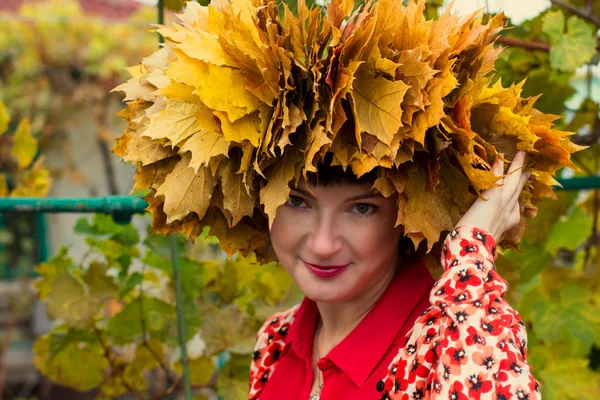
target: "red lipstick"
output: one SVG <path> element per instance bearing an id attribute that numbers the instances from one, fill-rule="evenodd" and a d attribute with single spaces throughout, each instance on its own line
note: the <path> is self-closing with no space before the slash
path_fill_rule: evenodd
<path id="1" fill-rule="evenodd" d="M 307 263 L 308 262 L 304 262 L 308 270 L 318 277 L 325 278 L 331 278 L 336 276 L 340 274 L 346 270 L 349 264 L 340 266 L 325 266 Z"/>

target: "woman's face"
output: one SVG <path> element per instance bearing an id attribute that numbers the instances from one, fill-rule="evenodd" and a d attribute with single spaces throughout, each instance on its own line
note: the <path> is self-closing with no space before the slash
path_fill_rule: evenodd
<path id="1" fill-rule="evenodd" d="M 344 302 L 354 300 L 371 291 L 385 290 L 395 272 L 401 228 L 394 227 L 397 216 L 397 195 L 386 198 L 371 191 L 369 185 L 342 184 L 327 186 L 311 186 L 311 191 L 301 182 L 296 189 L 292 189 L 288 202 L 278 208 L 270 233 L 272 244 L 280 262 L 292 277 L 306 296 L 314 301 L 329 302 Z"/>

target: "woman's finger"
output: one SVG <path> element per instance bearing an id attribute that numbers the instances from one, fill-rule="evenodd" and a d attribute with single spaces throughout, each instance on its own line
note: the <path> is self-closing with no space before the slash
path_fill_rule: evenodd
<path id="1" fill-rule="evenodd" d="M 500 186 L 490 188 L 482 192 L 481 195 L 484 199 L 488 200 L 498 192 L 498 196 L 501 193 L 503 181 L 504 167 L 504 163 L 502 160 L 503 156 L 501 153 L 500 156 L 497 156 L 492 166 L 491 170 L 495 176 L 500 177 L 495 183 Z"/>
<path id="2" fill-rule="evenodd" d="M 522 173 L 522 169 L 524 162 L 526 153 L 523 151 L 518 151 L 512 161 L 506 176 L 504 179 L 504 193 L 508 199 L 512 199 L 513 195 L 518 189 L 521 182 Z"/>
<path id="3" fill-rule="evenodd" d="M 503 156 L 501 153 L 500 156 L 497 156 L 492 167 L 492 169 L 493 173 L 497 176 L 502 176 L 504 173 L 504 163 L 502 160 Z"/>
<path id="4" fill-rule="evenodd" d="M 508 174 L 510 174 L 519 168 L 523 165 L 525 159 L 526 153 L 525 151 L 519 150 L 515 155 L 512 161 L 508 171 Z"/>
<path id="5" fill-rule="evenodd" d="M 522 191 L 524 187 L 527 183 L 531 175 L 531 171 L 526 171 L 521 174 L 517 188 L 509 201 L 508 206 L 510 207 L 514 205 L 516 202 L 518 205 L 518 200 Z"/>
<path id="6" fill-rule="evenodd" d="M 508 222 L 507 230 L 511 229 L 519 223 L 521 219 L 521 214 L 520 205 L 518 201 L 517 201 L 512 208 L 511 211 Z"/>

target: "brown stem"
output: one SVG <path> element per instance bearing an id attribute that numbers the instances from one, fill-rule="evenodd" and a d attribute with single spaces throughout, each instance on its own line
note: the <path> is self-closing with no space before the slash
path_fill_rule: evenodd
<path id="1" fill-rule="evenodd" d="M 142 301 L 144 293 L 143 288 L 143 281 L 139 283 L 140 296 L 138 301 L 142 331 L 143 344 L 149 351 L 158 363 L 165 373 L 168 381 L 171 386 L 175 380 L 172 378 L 170 369 L 166 366 L 163 360 L 148 343 L 147 334 L 147 326 Z M 142 276 L 145 274 L 146 264 L 142 265 Z"/>
<path id="2" fill-rule="evenodd" d="M 586 0 L 585 7 L 586 10 L 592 13 L 593 13 L 593 1 L 595 0 Z"/>
<path id="3" fill-rule="evenodd" d="M 592 239 L 596 237 L 598 221 L 599 207 L 600 206 L 598 194 L 598 190 L 594 190 L 593 209 L 593 223 L 591 235 Z M 592 98 L 592 83 L 593 77 L 591 67 L 589 64 L 587 70 L 586 84 L 588 93 L 587 94 L 588 98 Z M 585 254 L 584 265 L 587 265 L 591 255 L 591 248 L 594 242 L 588 240 L 585 250 Z M 598 146 L 594 146 L 594 170 L 597 171 L 599 167 L 600 155 L 598 151 Z M 600 131 L 600 121 L 596 115 L 596 120 L 594 126 L 594 130 L 593 134 L 598 134 Z"/>
<path id="4" fill-rule="evenodd" d="M 568 11 L 594 24 L 600 29 L 600 18 L 593 14 L 593 9 L 583 9 L 573 5 L 563 0 L 551 0 L 552 3 L 558 6 L 563 8 Z"/>
<path id="5" fill-rule="evenodd" d="M 600 138 L 600 119 L 596 119 L 592 133 L 588 135 L 582 136 L 578 135 L 574 135 L 571 139 L 572 142 L 578 145 L 586 146 L 590 146 L 597 142 Z"/>
<path id="6" fill-rule="evenodd" d="M 168 396 L 172 394 L 178 387 L 181 380 L 181 378 L 177 377 L 172 383 L 169 388 L 165 391 L 164 392 L 149 398 L 149 400 L 155 400 L 164 399 L 165 396 Z"/>
<path id="7" fill-rule="evenodd" d="M 138 399 L 142 400 L 146 400 L 143 394 L 140 393 L 127 382 L 124 377 L 122 369 L 117 366 L 113 358 L 113 354 L 109 346 L 104 340 L 100 331 L 94 326 L 93 329 L 95 333 L 102 348 L 104 355 L 109 363 L 111 368 L 118 376 L 127 390 L 135 395 Z"/>
<path id="8" fill-rule="evenodd" d="M 550 51 L 550 44 L 545 42 L 534 41 L 530 41 L 506 37 L 502 36 L 497 39 L 497 43 L 512 47 L 517 47 L 529 50 L 536 50 L 548 52 Z"/>
<path id="9" fill-rule="evenodd" d="M 4 392 L 4 388 L 7 369 L 5 363 L 8 352 L 8 349 L 12 341 L 13 335 L 15 331 L 17 323 L 17 317 L 12 307 L 9 307 L 8 312 L 5 314 L 7 319 L 7 324 L 6 324 L 4 341 L 0 346 L 0 398 Z"/>
<path id="10" fill-rule="evenodd" d="M 550 44 L 546 42 L 537 41 L 533 41 L 511 38 L 500 36 L 496 41 L 497 43 L 505 45 L 511 47 L 517 47 L 522 48 L 528 50 L 536 50 L 540 51 L 549 52 L 551 48 Z M 600 53 L 600 42 L 599 40 L 596 50 Z"/>
<path id="11" fill-rule="evenodd" d="M 97 137 L 97 143 L 103 160 L 105 175 L 108 182 L 109 195 L 115 195 L 119 194 L 116 178 L 112 162 L 110 149 L 108 144 L 102 136 L 101 132 L 98 132 Z M 99 105 L 96 117 L 98 130 L 102 129 L 106 125 L 104 121 L 108 101 L 108 97 L 107 100 Z"/>

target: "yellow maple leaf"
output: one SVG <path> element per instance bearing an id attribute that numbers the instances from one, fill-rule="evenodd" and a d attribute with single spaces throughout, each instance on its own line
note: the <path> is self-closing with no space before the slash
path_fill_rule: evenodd
<path id="1" fill-rule="evenodd" d="M 223 112 L 216 111 L 214 114 L 220 121 L 220 126 L 226 141 L 231 142 L 236 142 L 240 144 L 245 140 L 249 140 L 254 146 L 258 146 L 261 133 L 261 121 L 258 110 L 242 117 L 234 122 L 231 122 L 227 114 Z"/>
<path id="2" fill-rule="evenodd" d="M 216 182 L 208 168 L 202 168 L 196 173 L 194 168 L 190 167 L 191 153 L 184 153 L 182 157 L 175 166 L 173 170 L 166 176 L 164 181 L 156 191 L 156 197 L 164 199 L 164 211 L 167 216 L 167 223 L 182 219 L 192 212 L 197 214 L 199 218 L 203 217 L 208 208 Z"/>
<path id="3" fill-rule="evenodd" d="M 467 156 L 463 156 L 457 153 L 456 155 L 465 173 L 470 180 L 476 191 L 480 192 L 487 189 L 499 186 L 496 182 L 500 179 L 493 172 L 489 164 L 474 153 Z M 482 164 L 484 168 L 480 168 Z"/>
<path id="4" fill-rule="evenodd" d="M 7 129 L 8 129 L 8 124 L 10 120 L 10 116 L 6 107 L 1 101 L 0 103 L 0 135 L 4 134 Z"/>
<path id="5" fill-rule="evenodd" d="M 382 176 L 378 176 L 374 183 L 372 188 L 375 189 L 385 197 L 388 197 L 396 193 L 396 189 L 392 181 L 384 174 L 380 175 Z"/>
<path id="6" fill-rule="evenodd" d="M 250 196 L 242 180 L 242 175 L 235 170 L 235 165 L 232 161 L 228 160 L 222 164 L 219 175 L 220 183 L 223 196 L 223 207 L 230 213 L 231 217 L 228 221 L 229 227 L 236 225 L 244 216 L 252 216 L 255 207 L 256 199 Z"/>
<path id="7" fill-rule="evenodd" d="M 20 172 L 18 178 L 16 187 L 11 191 L 10 196 L 13 197 L 44 197 L 48 195 L 51 185 L 51 181 L 50 172 L 43 166 L 44 158 L 40 156 L 29 169 Z"/>
<path id="8" fill-rule="evenodd" d="M 211 160 L 221 155 L 227 156 L 229 147 L 229 144 L 223 135 L 217 132 L 211 131 L 201 131 L 196 133 L 181 146 L 180 153 L 184 154 L 187 152 L 191 152 L 191 157 L 189 165 L 194 171 L 198 172 L 200 168 L 209 165 Z"/>
<path id="9" fill-rule="evenodd" d="M 11 153 L 17 160 L 18 168 L 23 169 L 27 168 L 33 161 L 38 151 L 38 140 L 32 136 L 30 123 L 28 119 L 24 119 L 20 123 L 14 135 L 14 140 Z"/>
<path id="10" fill-rule="evenodd" d="M 382 77 L 375 77 L 365 72 L 357 74 L 354 89 L 358 120 L 361 130 L 367 131 L 376 136 L 382 142 L 390 146 L 394 135 L 402 125 L 401 117 L 402 113 L 401 104 L 404 97 L 409 88 L 408 85 L 401 81 L 391 81 Z"/>
<path id="11" fill-rule="evenodd" d="M 409 88 L 404 98 L 404 103 L 408 105 L 413 105 L 420 109 L 425 109 L 425 103 L 424 95 L 426 86 L 430 79 L 435 75 L 436 71 L 429 66 L 429 63 L 423 61 L 423 47 L 419 47 L 415 49 L 404 51 L 398 60 L 399 67 L 396 74 L 409 86 Z"/>
<path id="12" fill-rule="evenodd" d="M 147 83 L 142 81 L 143 75 L 138 77 L 134 77 L 130 79 L 125 83 L 122 84 L 111 90 L 111 93 L 117 91 L 121 91 L 125 92 L 125 96 L 124 101 L 139 100 L 152 101 L 154 98 L 154 92 L 156 91 L 156 87 Z"/>
<path id="13" fill-rule="evenodd" d="M 180 159 L 179 155 L 168 158 L 145 166 L 141 165 L 137 167 L 137 172 L 134 178 L 135 182 L 132 189 L 132 192 L 139 189 L 153 189 L 155 190 L 162 185 L 166 177 L 173 169 Z"/>
<path id="14" fill-rule="evenodd" d="M 269 226 L 271 226 L 276 216 L 276 212 L 278 207 L 286 202 L 288 198 L 290 190 L 289 184 L 295 176 L 296 165 L 301 161 L 301 154 L 297 151 L 290 150 L 282 155 L 282 156 L 269 170 L 265 172 L 266 178 L 266 185 L 260 189 L 260 202 L 264 207 L 265 213 L 268 217 L 269 221 Z"/>
<path id="15" fill-rule="evenodd" d="M 306 175 L 307 172 L 316 172 L 317 170 L 313 164 L 313 160 L 316 154 L 322 151 L 323 147 L 331 143 L 331 140 L 328 138 L 323 125 L 317 124 L 314 129 L 307 128 L 307 139 L 308 145 L 305 158 L 304 174 Z"/>
<path id="16" fill-rule="evenodd" d="M 444 165 L 445 168 L 441 169 L 441 178 L 440 185 L 434 189 L 432 193 L 426 190 L 426 175 L 424 169 L 412 168 L 409 173 L 409 177 L 404 192 L 408 199 L 404 211 L 404 217 L 402 222 L 405 227 L 405 233 L 422 234 L 427 241 L 428 251 L 439 241 L 441 232 L 452 230 L 459 219 L 473 200 L 475 196 L 468 194 L 469 180 L 457 172 L 448 165 Z M 463 209 L 459 208 L 456 201 L 459 201 Z"/>
<path id="17" fill-rule="evenodd" d="M 197 104 L 187 103 L 176 100 L 167 100 L 166 108 L 155 114 L 149 117 L 150 123 L 147 129 L 143 133 L 143 135 L 155 140 L 160 140 L 164 139 L 168 140 L 173 147 L 176 146 L 186 139 L 195 134 L 199 133 L 202 129 L 196 114 L 207 108 L 201 104 Z"/>
<path id="18" fill-rule="evenodd" d="M 178 100 L 183 102 L 192 103 L 201 103 L 200 99 L 197 95 L 193 94 L 195 88 L 177 81 L 171 80 L 171 84 L 168 86 L 160 89 L 160 94 L 166 98 L 174 100 Z"/>
<path id="19" fill-rule="evenodd" d="M 145 165 L 150 164 L 175 155 L 176 153 L 172 148 L 163 146 L 157 141 L 145 136 L 130 133 L 124 135 L 119 138 L 117 144 L 113 150 L 114 153 L 122 157 L 125 162 L 132 162 L 135 166 L 136 164 Z"/>
<path id="20" fill-rule="evenodd" d="M 8 188 L 6 178 L 6 174 L 2 173 L 0 173 L 0 197 L 7 197 L 8 195 Z"/>
<path id="21" fill-rule="evenodd" d="M 173 80 L 195 88 L 193 94 L 199 97 L 204 104 L 214 110 L 226 112 L 230 120 L 234 121 L 255 110 L 260 104 L 260 100 L 246 89 L 244 77 L 240 71 L 225 67 L 216 66 L 192 59 L 180 51 L 175 50 L 178 59 L 172 63 L 165 74 Z"/>
<path id="22" fill-rule="evenodd" d="M 435 77 L 428 82 L 427 86 L 428 98 L 431 103 L 423 112 L 419 112 L 414 117 L 410 132 L 411 136 L 417 143 L 424 144 L 426 132 L 430 128 L 438 124 L 442 117 L 445 115 L 443 98 L 451 92 L 457 86 L 457 80 L 450 70 L 446 70 L 440 77 Z"/>
<path id="23" fill-rule="evenodd" d="M 423 15 L 426 0 L 419 0 L 418 3 L 411 1 L 404 11 L 399 17 L 401 22 L 398 23 L 398 29 L 394 36 L 394 47 L 399 51 L 404 51 L 416 49 L 422 47 L 428 51 L 429 34 L 431 30 L 432 21 L 426 21 Z"/>

